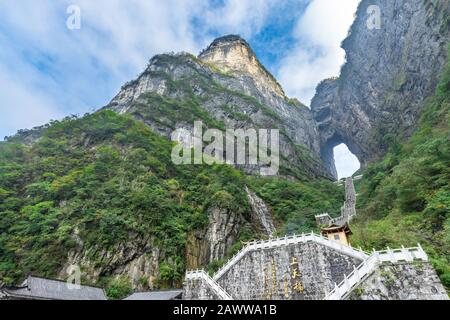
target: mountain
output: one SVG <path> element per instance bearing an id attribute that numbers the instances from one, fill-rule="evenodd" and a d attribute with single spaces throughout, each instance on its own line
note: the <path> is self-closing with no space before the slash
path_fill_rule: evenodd
<path id="1" fill-rule="evenodd" d="M 332 148 L 343 141 L 362 162 L 364 177 L 358 185 L 358 217 L 354 224 L 355 243 L 364 247 L 424 243 L 444 283 L 449 287 L 448 212 L 448 91 L 449 1 L 408 0 L 404 1 L 362 0 L 349 36 L 342 44 L 348 58 L 339 78 L 324 80 L 318 87 L 310 109 L 295 99 L 288 98 L 279 83 L 261 64 L 247 42 L 235 34 L 219 38 L 197 56 L 187 53 L 163 54 L 153 57 L 144 71 L 136 79 L 125 84 L 111 102 L 95 113 L 52 122 L 40 128 L 24 130 L 0 143 L 0 283 L 18 283 L 28 272 L 47 277 L 67 278 L 76 265 L 81 268 L 83 282 L 107 287 L 110 298 L 119 298 L 134 290 L 180 287 L 186 269 L 204 267 L 213 271 L 251 239 L 309 231 L 316 228 L 314 215 L 325 212 L 337 215 L 344 199 L 343 190 L 331 180 L 336 176 Z M 261 177 L 258 165 L 175 165 L 171 159 L 171 133 L 179 128 L 193 133 L 194 121 L 203 121 L 204 129 L 280 129 L 281 166 L 278 176 Z M 379 5 L 382 14 L 381 29 L 368 30 L 366 22 L 368 5 Z"/>
<path id="2" fill-rule="evenodd" d="M 237 35 L 216 39 L 198 58 L 186 53 L 158 55 L 151 59 L 147 68 L 137 79 L 126 84 L 109 104 L 97 112 L 79 118 L 72 117 L 30 130 L 23 130 L 0 144 L 0 278 L 3 283 L 18 283 L 29 272 L 42 276 L 66 279 L 77 266 L 81 268 L 83 282 L 106 287 L 110 297 L 120 298 L 133 289 L 139 290 L 180 287 L 186 269 L 205 267 L 215 270 L 248 240 L 267 237 L 275 231 L 283 234 L 305 232 L 315 228 L 314 215 L 323 212 L 338 213 L 344 192 L 331 181 L 319 158 L 319 136 L 310 109 L 296 101 L 288 99 L 278 83 L 262 66 L 247 43 Z M 191 131 L 195 120 L 201 120 L 207 128 L 280 128 L 281 169 L 279 177 L 263 177 L 251 166 L 241 168 L 250 175 L 228 165 L 175 165 L 171 160 L 171 152 L 174 145 L 169 139 L 172 131 L 181 127 Z"/>
<path id="3" fill-rule="evenodd" d="M 308 108 L 296 100 L 287 98 L 281 87 L 274 78 L 260 63 L 247 42 L 238 36 L 232 35 L 217 39 L 197 57 L 187 53 L 158 55 L 151 59 L 147 68 L 137 79 L 126 84 L 115 98 L 105 107 L 121 114 L 130 114 L 142 121 L 164 136 L 169 137 L 173 130 L 182 128 L 193 132 L 194 121 L 201 120 L 207 128 L 260 129 L 280 129 L 281 175 L 304 179 L 329 177 L 320 160 L 319 133 L 311 112 Z M 255 173 L 255 166 L 245 166 L 246 171 Z"/>
<path id="4" fill-rule="evenodd" d="M 349 35 L 343 42 L 342 46 L 346 52 L 346 62 L 339 78 L 325 80 L 318 86 L 316 94 L 312 101 L 311 108 L 319 128 L 322 158 L 329 171 L 336 176 L 333 155 L 333 147 L 344 142 L 358 158 L 363 167 L 385 155 L 389 145 L 389 137 L 396 137 L 402 140 L 409 138 L 416 128 L 426 98 L 433 94 L 438 82 L 438 78 L 447 58 L 447 46 L 450 41 L 450 5 L 449 1 L 410 0 L 406 1 L 396 0 L 384 0 L 370 1 L 362 0 L 358 8 L 355 20 L 350 30 Z M 379 6 L 381 15 L 380 29 L 371 29 L 366 26 L 370 17 L 367 13 L 371 6 Z"/>
<path id="5" fill-rule="evenodd" d="M 440 82 L 434 94 L 426 99 L 422 106 L 422 114 L 417 123 L 417 129 L 409 140 L 403 142 L 396 140 L 392 141 L 387 153 L 381 160 L 371 163 L 364 172 L 364 178 L 359 185 L 358 210 L 359 216 L 352 226 L 354 233 L 354 245 L 360 245 L 367 249 L 400 246 L 413 246 L 419 242 L 423 245 L 444 285 L 450 289 L 450 165 L 450 61 L 448 61 L 443 72 L 440 73 Z"/>

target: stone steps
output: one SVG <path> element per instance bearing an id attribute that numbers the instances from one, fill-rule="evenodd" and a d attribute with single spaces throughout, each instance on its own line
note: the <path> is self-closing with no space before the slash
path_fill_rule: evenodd
<path id="1" fill-rule="evenodd" d="M 203 270 L 197 270 L 195 271 L 191 271 L 186 273 L 186 280 L 203 280 L 214 293 L 222 300 L 233 300 L 233 298 L 216 282 Z"/>
<path id="2" fill-rule="evenodd" d="M 335 284 L 335 288 L 325 296 L 324 300 L 342 300 L 355 288 L 383 262 L 390 262 L 395 263 L 401 261 L 406 261 L 410 262 L 416 260 L 428 261 L 428 258 L 419 243 L 418 247 L 412 248 L 404 248 L 393 250 L 388 248 L 387 250 L 381 251 L 374 251 L 372 255 L 366 259 L 357 267 L 355 267 L 354 271 L 348 275 L 345 275 L 344 280 L 339 284 Z"/>
<path id="3" fill-rule="evenodd" d="M 313 231 L 309 234 L 286 236 L 287 237 L 259 241 L 255 241 L 247 245 L 236 254 L 220 269 L 216 273 L 213 277 L 213 281 L 218 281 L 221 277 L 244 257 L 248 252 L 256 250 L 268 249 L 285 246 L 293 244 L 304 243 L 311 241 L 324 245 L 345 254 L 364 261 L 369 255 L 362 250 L 343 245 L 339 242 L 332 241 L 320 235 L 316 235 Z"/>

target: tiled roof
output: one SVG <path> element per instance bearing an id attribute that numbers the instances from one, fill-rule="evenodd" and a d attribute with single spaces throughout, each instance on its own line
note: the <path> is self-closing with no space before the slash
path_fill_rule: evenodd
<path id="1" fill-rule="evenodd" d="M 182 292 L 181 290 L 173 290 L 171 291 L 163 291 L 143 292 L 135 293 L 124 299 L 125 300 L 172 300 L 177 298 L 181 298 Z"/>
<path id="2" fill-rule="evenodd" d="M 52 280 L 30 276 L 24 281 L 21 287 L 13 288 L 7 288 L 4 290 L 8 295 L 19 298 L 28 299 L 62 300 L 106 300 L 105 292 L 102 289 L 83 285 L 76 287 L 72 287 L 64 281 Z"/>

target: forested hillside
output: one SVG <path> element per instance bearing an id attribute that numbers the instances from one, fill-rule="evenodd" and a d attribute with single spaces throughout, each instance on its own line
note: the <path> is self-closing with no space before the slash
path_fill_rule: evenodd
<path id="1" fill-rule="evenodd" d="M 429 254 L 436 269 L 445 285 L 450 288 L 450 97 L 450 63 L 447 63 L 435 94 L 426 101 L 417 132 L 405 143 L 400 143 L 392 136 L 388 135 L 384 138 L 390 146 L 389 152 L 383 159 L 370 165 L 365 171 L 358 200 L 359 216 L 354 228 L 355 235 L 354 239 L 355 245 L 360 245 L 367 249 L 387 247 L 413 246 L 420 242 Z"/>
<path id="2" fill-rule="evenodd" d="M 0 144 L 0 279 L 6 283 L 18 283 L 28 272 L 47 277 L 58 277 L 71 251 L 83 250 L 93 269 L 82 269 L 84 282 L 110 287 L 113 298 L 131 290 L 131 284 L 122 268 L 131 261 L 112 257 L 123 249 L 140 254 L 159 248 L 157 271 L 150 286 L 157 288 L 180 286 L 185 272 L 185 255 L 187 235 L 189 231 L 205 228 L 208 223 L 208 209 L 212 207 L 224 208 L 249 220 L 249 205 L 243 186 L 247 185 L 271 205 L 276 221 L 282 232 L 310 231 L 314 226 L 314 214 L 339 208 L 343 198 L 342 191 L 332 183 L 327 181 L 295 182 L 274 178 L 249 177 L 228 165 L 201 166 L 173 165 L 170 156 L 173 144 L 141 122 L 108 110 L 104 110 L 81 118 L 71 117 L 35 131 L 25 131 Z M 254 226 L 248 221 L 239 233 L 239 238 L 232 250 L 239 250 L 241 241 L 260 237 Z M 149 286 L 149 279 L 143 278 L 140 285 L 143 290 Z M 32 143 L 27 140 L 33 136 L 40 137 Z"/>

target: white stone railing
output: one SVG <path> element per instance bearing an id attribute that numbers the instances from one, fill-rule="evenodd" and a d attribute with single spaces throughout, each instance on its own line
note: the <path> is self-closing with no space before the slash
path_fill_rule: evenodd
<path id="1" fill-rule="evenodd" d="M 339 242 L 330 240 L 320 235 L 316 235 L 313 231 L 309 234 L 287 236 L 280 238 L 258 241 L 254 241 L 243 248 L 230 259 L 223 267 L 219 269 L 213 277 L 213 281 L 218 281 L 222 276 L 236 264 L 249 252 L 262 249 L 268 249 L 302 243 L 311 242 L 315 242 L 326 246 L 345 254 L 361 260 L 367 259 L 369 255 L 360 249 L 356 249 L 349 246 L 344 245 Z"/>
<path id="2" fill-rule="evenodd" d="M 186 273 L 186 280 L 202 280 L 206 282 L 207 284 L 218 297 L 222 300 L 233 300 L 233 298 L 218 284 L 203 270 L 196 270 L 194 271 L 190 271 Z"/>
<path id="3" fill-rule="evenodd" d="M 335 284 L 335 288 L 325 296 L 324 300 L 341 300 L 348 294 L 379 266 L 383 262 L 390 262 L 395 263 L 399 261 L 411 261 L 416 260 L 429 261 L 427 256 L 420 244 L 415 248 L 402 248 L 393 250 L 388 248 L 387 250 L 381 251 L 374 251 L 370 257 L 366 259 L 357 267 L 355 267 L 354 271 L 348 275 L 344 275 L 344 280 L 339 284 Z"/>

